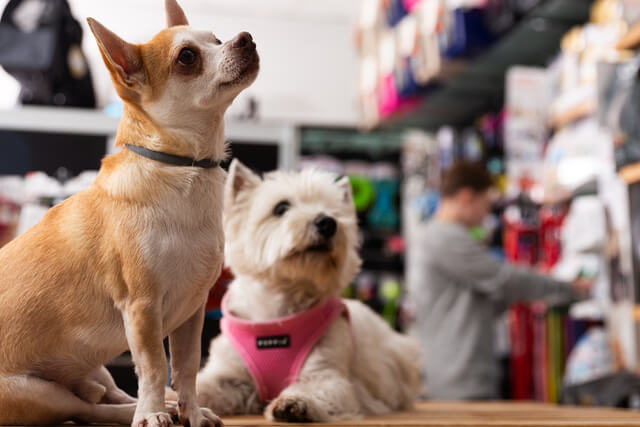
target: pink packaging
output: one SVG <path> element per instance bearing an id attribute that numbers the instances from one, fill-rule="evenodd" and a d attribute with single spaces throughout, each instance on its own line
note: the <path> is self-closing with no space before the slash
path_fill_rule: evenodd
<path id="1" fill-rule="evenodd" d="M 398 109 L 399 103 L 399 98 L 393 74 L 387 74 L 381 78 L 380 84 L 378 109 L 381 117 L 387 117 L 392 113 Z"/>
<path id="2" fill-rule="evenodd" d="M 403 4 L 405 9 L 410 13 L 423 1 L 421 0 L 403 0 Z"/>

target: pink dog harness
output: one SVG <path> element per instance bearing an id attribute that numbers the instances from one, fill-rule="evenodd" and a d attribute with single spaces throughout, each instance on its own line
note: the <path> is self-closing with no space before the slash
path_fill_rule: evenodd
<path id="1" fill-rule="evenodd" d="M 344 312 L 348 319 L 348 309 L 340 298 L 333 298 L 304 312 L 268 322 L 251 322 L 233 316 L 227 308 L 227 296 L 222 301 L 222 311 L 221 330 L 241 357 L 253 378 L 260 398 L 265 403 L 277 397 L 283 389 L 297 380 L 300 370 L 313 347 L 324 335 L 337 317 Z"/>

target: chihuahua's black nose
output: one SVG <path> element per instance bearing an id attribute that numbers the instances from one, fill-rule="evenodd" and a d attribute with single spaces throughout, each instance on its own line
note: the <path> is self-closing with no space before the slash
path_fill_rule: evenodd
<path id="1" fill-rule="evenodd" d="M 328 239 L 332 237 L 336 234 L 337 228 L 337 223 L 335 219 L 331 217 L 324 215 L 319 215 L 314 221 L 314 225 L 315 225 L 320 235 L 325 238 Z"/>
<path id="2" fill-rule="evenodd" d="M 252 37 L 250 33 L 246 32 L 240 32 L 232 41 L 232 47 L 238 49 L 242 49 L 255 48 L 255 44 Z"/>

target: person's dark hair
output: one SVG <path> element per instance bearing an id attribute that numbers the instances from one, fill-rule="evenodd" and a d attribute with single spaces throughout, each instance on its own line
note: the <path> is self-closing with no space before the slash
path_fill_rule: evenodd
<path id="1" fill-rule="evenodd" d="M 468 188 L 477 193 L 482 193 L 492 187 L 493 183 L 491 176 L 482 164 L 466 161 L 457 161 L 444 175 L 441 187 L 441 193 L 443 197 L 450 197 L 455 196 L 458 192 L 464 188 Z"/>

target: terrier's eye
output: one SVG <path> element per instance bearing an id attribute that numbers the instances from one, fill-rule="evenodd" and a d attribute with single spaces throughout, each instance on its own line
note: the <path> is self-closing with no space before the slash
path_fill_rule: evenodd
<path id="1" fill-rule="evenodd" d="M 192 50 L 188 48 L 183 48 L 180 52 L 178 56 L 178 61 L 182 64 L 188 66 L 192 65 L 196 62 L 197 58 L 197 53 Z"/>
<path id="2" fill-rule="evenodd" d="M 282 216 L 289 210 L 290 206 L 290 202 L 285 200 L 280 202 L 275 206 L 273 210 L 273 214 L 278 217 Z"/>

